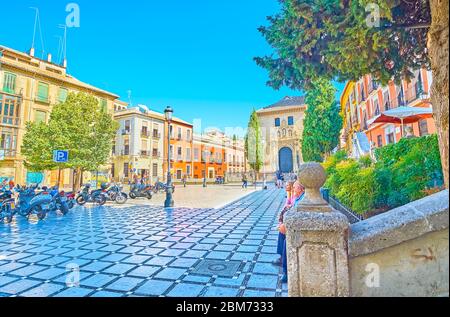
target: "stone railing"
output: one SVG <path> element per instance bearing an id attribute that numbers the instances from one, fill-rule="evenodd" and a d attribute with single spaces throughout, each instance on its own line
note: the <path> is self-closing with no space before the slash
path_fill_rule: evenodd
<path id="1" fill-rule="evenodd" d="M 288 266 L 288 287 L 290 296 L 435 296 L 448 295 L 449 285 L 449 241 L 448 230 L 449 216 L 448 211 L 449 207 L 448 190 L 433 195 L 369 219 L 350 225 L 347 218 L 324 201 L 320 194 L 320 188 L 326 180 L 325 172 L 320 164 L 308 163 L 302 166 L 299 172 L 299 180 L 306 187 L 305 197 L 296 210 L 292 210 L 286 215 Z"/>

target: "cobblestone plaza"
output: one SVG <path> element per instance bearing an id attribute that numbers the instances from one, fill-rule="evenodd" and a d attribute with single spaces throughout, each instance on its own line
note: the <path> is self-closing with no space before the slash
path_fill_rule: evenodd
<path id="1" fill-rule="evenodd" d="M 0 296 L 117 297 L 127 296 L 212 297 L 218 296 L 225 297 L 278 297 L 287 296 L 286 284 L 281 283 L 281 270 L 270 262 L 276 259 L 278 212 L 284 201 L 284 190 L 270 189 L 266 191 L 258 191 L 219 209 L 199 209 L 177 208 L 169 210 L 152 206 L 76 208 L 65 217 L 54 214 L 44 221 L 39 222 L 18 217 L 12 225 L 0 225 Z"/>

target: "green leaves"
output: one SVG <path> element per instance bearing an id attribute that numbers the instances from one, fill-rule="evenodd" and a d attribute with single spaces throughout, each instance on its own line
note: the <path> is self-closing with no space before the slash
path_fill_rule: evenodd
<path id="1" fill-rule="evenodd" d="M 339 152 L 332 156 L 327 158 L 323 165 L 327 172 L 328 178 L 325 186 L 330 189 L 330 192 L 344 204 L 356 212 L 361 213 L 370 212 L 377 209 L 384 210 L 391 209 L 421 198 L 427 195 L 427 190 L 442 186 L 443 180 L 437 135 L 419 138 L 403 139 L 399 142 L 376 150 L 377 163 L 372 162 L 368 157 L 364 157 L 357 161 L 346 158 L 344 152 Z"/>
<path id="2" fill-rule="evenodd" d="M 396 27 L 398 25 L 420 23 L 430 20 L 428 7 L 425 0 L 403 1 L 373 0 L 346 1 L 338 0 L 283 0 L 281 13 L 269 18 L 270 26 L 258 28 L 268 42 L 274 49 L 274 53 L 270 56 L 259 57 L 255 58 L 256 63 L 268 71 L 270 80 L 266 83 L 275 89 L 286 86 L 292 89 L 308 89 L 313 81 L 319 77 L 341 81 L 356 80 L 369 73 L 374 75 L 376 80 L 383 84 L 393 78 L 397 80 L 409 76 L 409 70 L 430 66 L 426 48 L 427 36 L 427 29 Z M 371 11 L 366 9 L 369 4 L 377 4 L 381 26 L 372 26 L 366 22 Z"/>
<path id="3" fill-rule="evenodd" d="M 250 166 L 254 171 L 259 172 L 263 164 L 262 159 L 263 154 L 262 141 L 262 135 L 260 123 L 259 118 L 257 113 L 254 109 L 249 120 L 248 128 L 247 133 L 245 139 L 245 147 L 247 160 Z"/>
<path id="4" fill-rule="evenodd" d="M 331 83 L 327 79 L 321 78 L 312 82 L 310 88 L 306 94 L 305 102 L 308 106 L 304 123 L 304 128 L 301 141 L 302 145 L 303 161 L 311 161 L 322 162 L 325 156 L 331 152 L 338 144 L 340 131 L 342 126 L 342 120 L 339 114 L 339 109 L 335 99 L 335 89 Z"/>
<path id="5" fill-rule="evenodd" d="M 59 168 L 52 160 L 53 150 L 69 150 L 69 162 L 58 166 L 62 168 L 70 168 L 90 171 L 98 169 L 102 165 L 106 164 L 110 155 L 112 145 L 118 126 L 111 116 L 100 109 L 99 101 L 93 96 L 81 93 L 76 94 L 70 93 L 65 102 L 57 105 L 53 109 L 48 124 L 38 123 L 28 123 L 21 152 L 25 155 L 25 163 L 28 168 L 35 171 L 53 170 Z"/>

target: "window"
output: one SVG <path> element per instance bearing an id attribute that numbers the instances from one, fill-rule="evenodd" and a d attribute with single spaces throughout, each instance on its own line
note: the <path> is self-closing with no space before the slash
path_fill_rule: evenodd
<path id="1" fill-rule="evenodd" d="M 17 136 L 9 133 L 2 133 L 0 136 L 0 149 L 5 152 L 6 157 L 7 156 L 15 156 L 15 152 L 17 143 Z"/>
<path id="2" fill-rule="evenodd" d="M 280 127 L 281 125 L 281 123 L 280 118 L 275 118 L 275 127 Z"/>
<path id="3" fill-rule="evenodd" d="M 391 108 L 391 104 L 390 100 L 389 91 L 385 91 L 383 95 L 384 107 L 384 111 L 386 111 L 390 109 Z"/>
<path id="4" fill-rule="evenodd" d="M 289 116 L 288 119 L 288 125 L 292 126 L 293 124 L 294 126 L 294 117 L 293 116 Z"/>
<path id="5" fill-rule="evenodd" d="M 188 148 L 186 150 L 186 161 L 191 161 L 191 150 L 192 149 Z"/>
<path id="6" fill-rule="evenodd" d="M 199 150 L 200 149 L 196 148 L 194 150 L 194 161 L 198 162 L 199 160 Z"/>
<path id="7" fill-rule="evenodd" d="M 374 106 L 374 115 L 377 116 L 381 114 L 379 104 L 378 98 L 377 98 L 373 100 Z"/>
<path id="8" fill-rule="evenodd" d="M 126 120 L 125 123 L 125 132 L 128 133 L 130 132 L 131 128 L 130 126 L 131 124 L 130 120 Z"/>
<path id="9" fill-rule="evenodd" d="M 58 97 L 58 101 L 61 103 L 65 102 L 67 98 L 68 94 L 68 90 L 64 88 L 60 88 L 59 90 Z"/>
<path id="10" fill-rule="evenodd" d="M 113 144 L 112 147 L 112 155 L 115 155 L 116 153 L 116 144 Z"/>
<path id="11" fill-rule="evenodd" d="M 129 177 L 129 163 L 124 163 L 124 177 Z"/>
<path id="12" fill-rule="evenodd" d="M 35 122 L 37 123 L 42 122 L 46 123 L 46 116 L 47 118 L 46 112 L 37 110 L 35 112 Z"/>
<path id="13" fill-rule="evenodd" d="M 378 147 L 382 147 L 383 146 L 382 135 L 378 135 L 377 138 L 377 145 Z"/>
<path id="14" fill-rule="evenodd" d="M 39 82 L 38 84 L 37 99 L 38 101 L 47 102 L 49 101 L 49 85 L 45 83 Z"/>
<path id="15" fill-rule="evenodd" d="M 186 167 L 186 173 L 188 176 L 191 175 L 191 167 L 192 166 L 188 165 Z"/>
<path id="16" fill-rule="evenodd" d="M 420 136 L 424 136 L 429 134 L 428 130 L 427 121 L 426 119 L 423 119 L 419 121 L 419 132 Z"/>
<path id="17" fill-rule="evenodd" d="M 152 167 L 152 175 L 153 177 L 157 177 L 158 175 L 158 164 L 156 163 L 154 163 Z"/>
<path id="18" fill-rule="evenodd" d="M 153 138 L 159 138 L 160 136 L 159 137 L 159 132 L 158 128 L 154 128 L 153 131 Z"/>
<path id="19" fill-rule="evenodd" d="M 16 75 L 14 74 L 9 73 L 5 73 L 4 78 L 4 82 L 3 89 L 5 92 L 14 94 L 16 89 Z"/>
<path id="20" fill-rule="evenodd" d="M 174 154 L 174 149 L 173 145 L 170 145 L 170 151 L 169 149 L 170 153 L 170 159 L 173 160 Z"/>
<path id="21" fill-rule="evenodd" d="M 182 138 L 182 129 L 180 126 L 178 129 L 178 137 L 177 135 L 178 140 L 181 140 Z"/>
<path id="22" fill-rule="evenodd" d="M 178 169 L 180 170 L 177 170 L 176 174 L 176 178 L 179 180 L 183 179 L 182 178 L 182 170 Z"/>
<path id="23" fill-rule="evenodd" d="M 124 147 L 124 154 L 122 155 L 129 155 L 130 153 L 130 149 L 129 144 L 125 144 Z"/>
<path id="24" fill-rule="evenodd" d="M 187 141 L 190 141 L 191 139 L 191 130 L 187 130 Z"/>
<path id="25" fill-rule="evenodd" d="M 101 98 L 100 101 L 100 107 L 102 112 L 107 112 L 107 100 L 103 98 Z"/>
<path id="26" fill-rule="evenodd" d="M 177 160 L 181 161 L 182 159 L 182 147 L 177 147 Z"/>
<path id="27" fill-rule="evenodd" d="M 388 134 L 387 135 L 387 143 L 390 144 L 395 143 L 395 136 L 393 132 L 392 132 Z"/>
<path id="28" fill-rule="evenodd" d="M 152 151 L 152 156 L 155 158 L 159 157 L 158 149 L 156 148 L 155 147 Z"/>

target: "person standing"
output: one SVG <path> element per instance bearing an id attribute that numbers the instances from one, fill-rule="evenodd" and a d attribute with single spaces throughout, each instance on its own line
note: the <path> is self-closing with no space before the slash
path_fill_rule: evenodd
<path id="1" fill-rule="evenodd" d="M 188 175 L 184 174 L 182 181 L 184 187 L 186 187 L 187 183 L 187 176 Z"/>
<path id="2" fill-rule="evenodd" d="M 242 181 L 243 185 L 242 183 L 242 188 L 245 188 L 245 190 L 248 186 L 248 182 L 247 175 L 244 173 L 242 177 Z"/>

